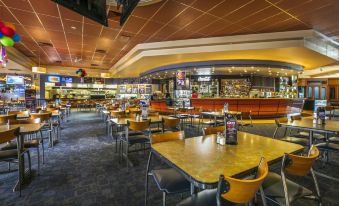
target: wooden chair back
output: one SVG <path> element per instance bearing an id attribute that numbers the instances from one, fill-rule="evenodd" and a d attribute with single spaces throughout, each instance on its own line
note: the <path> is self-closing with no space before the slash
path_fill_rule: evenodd
<path id="1" fill-rule="evenodd" d="M 297 120 L 302 120 L 302 119 L 301 115 L 295 115 L 291 116 L 291 119 L 292 121 Z"/>
<path id="2" fill-rule="evenodd" d="M 180 128 L 180 119 L 176 118 L 162 118 L 163 129 L 167 129 Z"/>
<path id="3" fill-rule="evenodd" d="M 114 111 L 110 111 L 110 114 L 111 118 L 120 118 L 125 116 L 125 111 L 121 111 L 113 110 Z"/>
<path id="4" fill-rule="evenodd" d="M 54 107 L 50 108 L 46 108 L 47 113 L 48 112 L 51 112 L 59 110 L 59 108 L 57 107 Z"/>
<path id="5" fill-rule="evenodd" d="M 225 129 L 225 127 L 223 126 L 218 126 L 216 127 L 211 127 L 203 128 L 203 135 L 207 135 L 216 134 L 219 132 L 223 133 Z"/>
<path id="6" fill-rule="evenodd" d="M 8 111 L 8 113 L 6 114 L 11 115 L 15 114 L 18 115 L 27 115 L 28 116 L 29 115 L 29 111 Z"/>
<path id="7" fill-rule="evenodd" d="M 52 113 L 51 112 L 47 112 L 45 113 L 31 113 L 31 119 L 35 119 L 40 118 L 40 121 L 43 122 L 49 121 L 52 116 Z"/>
<path id="8" fill-rule="evenodd" d="M 173 132 L 163 133 L 153 134 L 151 137 L 151 144 L 156 144 L 156 143 L 172 141 L 179 140 L 183 140 L 185 137 L 184 131 L 179 131 L 177 132 Z"/>
<path id="9" fill-rule="evenodd" d="M 310 149 L 309 152 L 308 156 L 301 156 L 290 154 L 285 154 L 283 161 L 283 165 L 284 171 L 288 173 L 289 174 L 297 176 L 306 176 L 310 171 L 315 161 L 318 157 L 319 155 L 319 151 L 317 147 L 313 145 Z"/>
<path id="10" fill-rule="evenodd" d="M 135 131 L 144 131 L 149 130 L 150 126 L 150 120 L 147 120 L 143 121 L 127 121 L 128 129 Z"/>
<path id="11" fill-rule="evenodd" d="M 334 107 L 332 106 L 325 106 L 324 110 L 325 108 L 325 111 L 330 111 L 334 110 Z"/>
<path id="12" fill-rule="evenodd" d="M 17 128 L 11 129 L 5 131 L 1 131 L 0 134 L 0 144 L 2 144 L 10 141 L 18 137 L 19 135 L 20 128 L 18 126 Z"/>
<path id="13" fill-rule="evenodd" d="M 39 118 L 37 118 L 35 119 L 19 120 L 9 120 L 9 125 L 22 124 L 32 124 L 41 123 L 41 119 Z"/>
<path id="14" fill-rule="evenodd" d="M 254 197 L 256 193 L 259 189 L 264 180 L 268 174 L 268 170 L 269 172 L 267 161 L 263 158 L 262 157 L 257 170 L 257 174 L 255 178 L 256 179 L 246 179 L 246 180 L 231 178 L 233 177 L 228 177 L 221 175 L 218 186 L 218 195 L 220 195 L 220 197 L 225 199 L 234 203 L 243 204 L 250 202 Z M 228 187 L 225 187 L 225 182 L 228 183 Z"/>
<path id="15" fill-rule="evenodd" d="M 287 123 L 288 122 L 288 118 L 286 117 L 282 117 L 280 118 L 276 118 L 275 121 L 276 125 L 279 126 L 280 126 L 281 123 Z"/>
<path id="16" fill-rule="evenodd" d="M 4 115 L 0 116 L 0 124 L 7 124 L 9 120 L 16 120 L 17 116 L 17 114 L 11 114 L 9 115 Z"/>

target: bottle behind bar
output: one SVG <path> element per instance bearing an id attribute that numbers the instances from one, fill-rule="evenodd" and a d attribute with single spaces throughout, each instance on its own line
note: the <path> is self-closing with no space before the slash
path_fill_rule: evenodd
<path id="1" fill-rule="evenodd" d="M 224 105 L 224 113 L 227 113 L 228 111 L 228 105 L 227 101 Z"/>
<path id="2" fill-rule="evenodd" d="M 325 108 L 323 107 L 318 107 L 317 110 L 318 124 L 325 124 L 325 116 L 326 118 Z"/>
<path id="3" fill-rule="evenodd" d="M 238 144 L 237 139 L 237 121 L 235 117 L 233 115 L 229 114 L 226 113 L 224 117 L 225 130 L 226 144 L 229 144 L 234 145 Z"/>

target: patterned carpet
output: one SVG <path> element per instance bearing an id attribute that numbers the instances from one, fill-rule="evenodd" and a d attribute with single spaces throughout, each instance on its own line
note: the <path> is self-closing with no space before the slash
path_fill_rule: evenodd
<path id="1" fill-rule="evenodd" d="M 139 206 L 143 205 L 145 172 L 148 154 L 143 152 L 132 154 L 131 158 L 136 165 L 127 171 L 125 162 L 119 163 L 118 155 L 115 152 L 115 147 L 112 143 L 112 138 L 106 135 L 105 124 L 98 114 L 94 112 L 76 112 L 74 111 L 67 122 L 63 123 L 62 136 L 58 144 L 53 148 L 46 149 L 46 163 L 41 167 L 40 176 L 35 175 L 31 183 L 23 189 L 22 197 L 17 193 L 13 193 L 12 189 L 17 179 L 17 171 L 7 173 L 7 164 L 0 162 L 0 205 L 37 205 L 41 206 L 50 205 L 97 205 L 128 206 Z M 338 199 L 339 183 L 319 177 L 318 179 L 323 197 L 323 205 L 339 205 Z M 338 156 L 332 155 L 330 163 L 323 169 L 321 162 L 317 162 L 316 168 L 327 174 L 334 176 L 339 177 L 339 160 Z M 259 134 L 266 136 L 272 136 L 275 125 L 259 124 L 249 129 L 249 132 Z M 151 179 L 150 192 L 150 200 L 149 205 L 161 205 L 162 195 Z M 311 189 L 313 188 L 309 178 L 293 178 L 295 180 Z M 182 198 L 178 195 L 172 195 L 168 197 L 168 205 L 174 205 Z M 36 152 L 32 149 L 32 157 L 33 169 L 37 169 Z M 303 200 L 296 203 L 296 205 L 316 205 L 315 202 Z M 185 133 L 189 136 L 198 135 L 197 131 L 192 129 L 187 128 Z M 165 166 L 157 160 L 154 165 L 162 167 Z M 272 165 L 272 170 L 278 170 L 280 165 Z M 11 169 L 15 169 L 15 164 Z"/>

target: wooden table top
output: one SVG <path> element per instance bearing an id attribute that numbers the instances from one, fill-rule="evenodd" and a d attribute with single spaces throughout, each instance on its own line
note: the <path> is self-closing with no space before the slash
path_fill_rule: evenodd
<path id="1" fill-rule="evenodd" d="M 221 117 L 219 116 L 224 116 L 224 112 L 222 111 L 216 111 L 212 112 L 202 112 L 200 113 L 205 114 L 207 115 Z M 226 113 L 234 115 L 239 114 L 241 114 L 241 112 L 235 111 L 229 111 Z"/>
<path id="2" fill-rule="evenodd" d="M 216 135 L 200 136 L 198 137 L 188 138 L 183 141 L 175 141 L 159 143 L 152 145 L 152 150 L 166 161 L 181 171 L 187 178 L 195 183 L 216 186 L 220 174 L 227 176 L 237 177 L 246 174 L 257 167 L 261 157 L 265 157 L 268 162 L 272 162 L 281 158 L 286 153 L 292 153 L 301 151 L 303 146 L 257 135 L 242 132 L 238 132 L 238 145 L 218 145 L 216 142 Z"/>
<path id="3" fill-rule="evenodd" d="M 35 123 L 31 124 L 18 124 L 7 126 L 9 125 L 1 125 L 0 127 L 0 131 L 6 131 L 10 129 L 14 129 L 15 128 L 20 127 L 20 133 L 22 134 L 36 132 L 40 130 L 45 124 L 43 123 Z"/>
<path id="4" fill-rule="evenodd" d="M 303 118 L 305 119 L 291 121 L 291 120 L 287 123 L 281 123 L 281 125 L 287 127 L 291 127 L 307 129 L 317 131 L 325 131 L 330 132 L 339 133 L 339 121 L 331 120 L 325 120 L 326 124 L 324 125 L 315 124 L 313 123 L 313 119 L 309 119 Z"/>
<path id="5" fill-rule="evenodd" d="M 127 121 L 138 121 L 136 122 L 146 121 L 142 119 L 138 119 L 131 117 L 126 117 L 122 118 L 113 118 L 109 120 L 115 124 L 122 125 L 127 125 Z M 162 118 L 174 118 L 172 117 L 165 116 L 159 115 L 157 116 L 149 116 L 151 117 L 147 118 L 151 120 L 151 123 L 160 123 L 162 120 Z"/>

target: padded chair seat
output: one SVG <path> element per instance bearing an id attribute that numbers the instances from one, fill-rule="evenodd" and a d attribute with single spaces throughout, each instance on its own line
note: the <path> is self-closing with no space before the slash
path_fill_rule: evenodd
<path id="1" fill-rule="evenodd" d="M 329 141 L 335 143 L 339 144 L 339 137 L 333 137 L 329 138 Z"/>
<path id="2" fill-rule="evenodd" d="M 59 123 L 58 122 L 54 122 L 51 124 L 55 127 L 59 126 Z"/>
<path id="3" fill-rule="evenodd" d="M 270 200 L 281 205 L 285 205 L 285 199 L 283 185 L 281 178 L 281 176 L 275 173 L 271 172 L 269 172 L 262 186 L 263 187 L 265 196 Z M 304 187 L 296 183 L 291 181 L 286 178 L 287 187 L 288 189 L 289 201 L 292 202 L 297 199 L 303 197 L 307 196 L 312 195 L 312 191 L 311 191 Z"/>
<path id="4" fill-rule="evenodd" d="M 234 203 L 232 203 L 222 198 L 220 198 L 220 203 L 222 204 L 217 204 L 217 189 L 213 189 L 211 190 L 205 190 L 196 194 L 193 195 L 185 199 L 184 200 L 177 204 L 177 206 L 218 206 L 226 206 L 237 205 Z"/>
<path id="5" fill-rule="evenodd" d="M 27 148 L 38 147 L 40 140 L 35 139 L 33 140 L 29 140 L 24 142 L 24 147 Z M 15 142 L 10 142 L 10 143 L 5 145 L 5 146 L 0 149 L 2 150 L 9 150 L 16 149 L 17 147 L 17 143 Z"/>
<path id="6" fill-rule="evenodd" d="M 190 190 L 190 182 L 189 182 L 178 172 L 174 169 L 173 168 L 170 168 L 166 169 L 159 169 L 151 171 L 156 183 L 161 191 L 165 191 L 167 194 L 174 193 L 180 193 L 185 192 Z"/>
<path id="7" fill-rule="evenodd" d="M 319 150 L 326 150 L 331 152 L 335 152 L 339 153 L 339 144 L 332 143 L 326 142 L 324 143 L 320 143 L 315 146 L 317 146 Z"/>
<path id="8" fill-rule="evenodd" d="M 0 160 L 3 160 L 17 158 L 18 156 L 18 151 L 15 149 L 10 149 L 12 150 L 8 150 L 0 151 Z"/>
<path id="9" fill-rule="evenodd" d="M 326 138 L 325 137 L 323 134 L 317 133 L 313 133 L 313 138 L 318 140 L 322 140 Z M 304 131 L 300 132 L 296 135 L 294 136 L 304 138 L 309 138 L 309 133 L 307 132 L 302 132 Z"/>
<path id="10" fill-rule="evenodd" d="M 309 145 L 308 144 L 308 139 L 295 137 L 287 136 L 289 137 L 284 137 L 280 139 L 280 140 L 293 143 L 299 144 L 305 146 Z"/>
<path id="11" fill-rule="evenodd" d="M 134 136 L 130 136 L 128 137 L 129 143 L 130 144 L 145 143 L 151 142 L 150 141 L 146 136 L 142 135 L 136 135 Z M 126 139 L 124 135 L 122 139 L 124 141 L 126 141 Z"/>

